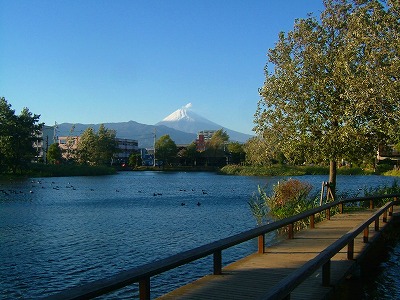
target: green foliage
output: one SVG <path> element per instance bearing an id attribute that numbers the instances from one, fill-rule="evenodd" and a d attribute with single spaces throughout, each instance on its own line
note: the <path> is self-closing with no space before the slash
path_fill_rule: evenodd
<path id="1" fill-rule="evenodd" d="M 206 160 L 208 165 L 215 166 L 226 165 L 226 151 L 227 151 L 226 147 L 228 143 L 229 139 L 229 135 L 222 129 L 215 131 L 210 140 L 206 142 L 206 151 L 203 152 L 202 155 Z"/>
<path id="2" fill-rule="evenodd" d="M 77 147 L 77 162 L 81 164 L 86 164 L 93 165 L 95 164 L 96 154 L 96 145 L 97 139 L 94 131 L 93 128 L 89 127 L 82 134 L 79 139 L 79 141 Z"/>
<path id="3" fill-rule="evenodd" d="M 306 19 L 296 20 L 293 30 L 286 34 L 281 33 L 275 47 L 269 50 L 265 84 L 260 90 L 261 99 L 255 115 L 256 133 L 269 143 L 266 150 L 270 158 L 269 145 L 273 145 L 284 154 L 288 162 L 299 165 L 304 162 L 315 163 L 330 161 L 335 162 L 343 158 L 350 161 L 369 160 L 375 156 L 378 144 L 396 141 L 400 127 L 400 90 L 398 76 L 400 72 L 399 46 L 400 24 L 398 20 L 398 1 L 389 1 L 387 6 L 377 1 L 324 0 L 325 8 L 319 20 L 311 16 Z M 273 66 L 273 73 L 269 70 Z"/>
<path id="4" fill-rule="evenodd" d="M 214 133 L 209 141 L 207 146 L 210 148 L 214 149 L 218 149 L 223 150 L 224 146 L 229 140 L 229 135 L 223 129 L 219 129 Z"/>
<path id="5" fill-rule="evenodd" d="M 384 172 L 384 175 L 387 176 L 399 176 L 400 178 L 400 169 L 396 169 L 398 170 L 392 170 Z"/>
<path id="6" fill-rule="evenodd" d="M 373 170 L 368 169 L 364 169 L 360 167 L 341 167 L 343 168 L 339 168 L 337 173 L 340 175 L 370 175 L 374 174 Z"/>
<path id="7" fill-rule="evenodd" d="M 381 195 L 400 194 L 400 186 L 398 181 L 396 180 L 394 180 L 391 186 L 389 186 L 387 185 L 374 188 L 369 188 L 364 190 L 365 197 L 366 196 Z"/>
<path id="8" fill-rule="evenodd" d="M 97 165 L 97 166 L 104 165 L 110 165 L 112 161 L 113 156 L 117 150 L 115 138 L 115 131 L 107 129 L 101 124 L 97 133 L 90 127 L 85 130 L 80 137 L 78 143 L 77 148 L 76 159 L 78 163 L 82 164 Z"/>
<path id="9" fill-rule="evenodd" d="M 62 152 L 60 148 L 58 143 L 55 143 L 50 145 L 47 154 L 47 161 L 51 164 L 60 164 L 62 160 Z"/>
<path id="10" fill-rule="evenodd" d="M 394 180 L 391 186 L 386 185 L 374 188 L 368 188 L 364 189 L 364 195 L 368 197 L 368 196 L 383 195 L 400 194 L 400 186 L 397 180 Z M 376 206 L 380 206 L 387 202 L 393 200 L 391 199 L 384 199 L 374 203 Z M 368 206 L 370 204 L 366 203 L 363 203 L 364 206 Z"/>
<path id="11" fill-rule="evenodd" d="M 255 136 L 248 140 L 243 147 L 246 155 L 246 163 L 251 165 L 258 166 L 270 166 L 277 163 L 282 164 L 286 161 L 286 159 L 281 151 L 272 143 L 260 136 Z"/>
<path id="12" fill-rule="evenodd" d="M 129 161 L 128 162 L 129 166 L 133 167 L 134 168 L 138 167 L 142 165 L 142 161 L 141 154 L 139 153 L 131 153 L 129 157 Z"/>
<path id="13" fill-rule="evenodd" d="M 282 165 L 260 166 L 248 166 L 232 165 L 228 165 L 221 168 L 221 173 L 231 175 L 261 176 L 290 176 L 313 175 L 325 175 L 329 173 L 329 167 L 311 166 L 296 166 Z"/>
<path id="14" fill-rule="evenodd" d="M 244 162 L 245 158 L 245 153 L 244 148 L 242 144 L 238 142 L 231 142 L 227 145 L 227 149 L 229 153 L 230 157 L 230 163 L 237 164 Z"/>
<path id="15" fill-rule="evenodd" d="M 266 200 L 268 197 L 264 189 L 259 186 L 258 187 L 258 194 L 254 192 L 251 199 L 248 203 L 251 211 L 256 220 L 257 224 L 257 225 L 261 225 L 267 217 L 268 216 L 269 208 L 267 205 Z"/>
<path id="16" fill-rule="evenodd" d="M 50 165 L 40 164 L 34 163 L 36 164 L 30 164 L 28 169 L 25 175 L 33 177 L 55 177 L 78 176 L 93 176 L 112 175 L 116 173 L 116 171 L 114 168 L 106 166 L 96 166 L 80 165 L 72 164 Z"/>
<path id="17" fill-rule="evenodd" d="M 0 171 L 6 172 L 10 170 L 14 173 L 25 168 L 31 160 L 35 157 L 36 153 L 35 149 L 33 147 L 33 143 L 41 140 L 38 137 L 43 124 L 38 124 L 40 116 L 32 113 L 26 108 L 24 108 L 19 115 L 15 115 L 15 111 L 11 109 L 11 106 L 4 97 L 0 97 Z"/>
<path id="18" fill-rule="evenodd" d="M 175 143 L 170 137 L 169 135 L 164 135 L 159 138 L 156 142 L 155 146 L 156 152 L 156 158 L 162 161 L 164 165 L 168 165 L 176 156 L 178 151 L 177 147 Z"/>
<path id="19" fill-rule="evenodd" d="M 207 151 L 211 153 L 213 157 L 222 156 L 225 154 L 225 146 L 229 140 L 229 135 L 223 129 L 219 129 L 212 135 L 211 139 L 207 142 L 207 147 L 206 145 Z"/>
<path id="20" fill-rule="evenodd" d="M 196 146 L 195 142 L 193 142 L 187 146 L 186 149 L 183 149 L 178 152 L 177 155 L 179 159 L 179 164 L 185 166 L 193 166 L 197 165 L 197 160 L 200 156 L 200 154 L 197 150 L 197 146 Z"/>
<path id="21" fill-rule="evenodd" d="M 116 136 L 116 131 L 105 128 L 104 124 L 101 124 L 97 133 L 96 138 L 97 136 L 96 151 L 96 165 L 107 165 L 111 164 L 114 155 L 117 151 Z"/>
<path id="22" fill-rule="evenodd" d="M 272 195 L 268 195 L 265 188 L 258 187 L 258 194 L 254 194 L 249 202 L 248 202 L 253 215 L 256 218 L 257 224 L 262 224 L 264 220 L 266 222 L 271 219 L 274 220 L 280 220 L 295 215 L 312 208 L 316 206 L 315 197 L 312 201 L 309 198 L 312 187 L 310 184 L 294 179 L 289 179 L 280 182 L 273 187 Z M 305 224 L 297 224 L 300 226 L 304 226 Z"/>

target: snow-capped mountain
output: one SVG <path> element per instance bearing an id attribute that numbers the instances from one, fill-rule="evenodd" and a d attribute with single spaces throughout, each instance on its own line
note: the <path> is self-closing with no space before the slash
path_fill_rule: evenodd
<path id="1" fill-rule="evenodd" d="M 205 130 L 213 130 L 224 129 L 230 137 L 231 141 L 245 142 L 252 136 L 231 130 L 225 128 L 198 115 L 191 110 L 191 103 L 187 105 L 171 114 L 162 121 L 154 125 L 149 125 L 138 123 L 134 121 L 111 123 L 103 123 L 107 129 L 115 130 L 118 138 L 138 139 L 140 148 L 153 148 L 155 128 L 158 137 L 168 134 L 176 144 L 189 144 L 195 140 L 198 131 Z M 57 130 L 57 136 L 80 135 L 89 127 L 93 128 L 96 132 L 101 124 L 81 124 L 63 123 L 58 125 Z"/>
<path id="2" fill-rule="evenodd" d="M 158 126 L 163 125 L 184 132 L 197 134 L 199 131 L 206 130 L 216 130 L 223 129 L 227 132 L 230 137 L 230 140 L 242 142 L 246 142 L 252 136 L 245 134 L 239 132 L 228 129 L 201 116 L 197 114 L 191 110 L 192 104 L 190 103 L 175 111 L 166 117 L 160 122 L 155 125 Z"/>
<path id="3" fill-rule="evenodd" d="M 197 114 L 190 109 L 192 107 L 191 102 L 183 107 L 175 111 L 166 117 L 160 122 L 156 124 L 156 126 L 160 125 L 164 125 L 171 128 L 185 132 L 192 133 L 196 133 L 202 130 L 212 130 L 216 129 L 217 130 L 223 128 L 223 127 Z"/>

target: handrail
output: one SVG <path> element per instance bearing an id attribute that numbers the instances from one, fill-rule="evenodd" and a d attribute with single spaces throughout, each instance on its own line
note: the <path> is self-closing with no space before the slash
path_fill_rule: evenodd
<path id="1" fill-rule="evenodd" d="M 329 219 L 331 208 L 339 205 L 342 213 L 343 208 L 346 203 L 366 201 L 372 201 L 390 198 L 399 198 L 400 194 L 387 195 L 373 196 L 358 198 L 345 199 L 328 203 L 297 215 L 251 229 L 235 235 L 207 244 L 198 247 L 184 252 L 118 273 L 112 276 L 82 285 L 70 288 L 45 298 L 53 300 L 64 299 L 88 299 L 103 295 L 119 289 L 134 283 L 139 283 L 139 289 L 140 299 L 150 299 L 150 278 L 154 276 L 210 255 L 214 255 L 214 274 L 221 274 L 222 264 L 222 250 L 232 247 L 257 237 L 259 238 L 259 254 L 264 252 L 264 234 L 289 226 L 289 237 L 293 238 L 293 224 L 299 221 L 315 215 L 324 211 L 326 212 Z"/>
<path id="2" fill-rule="evenodd" d="M 342 250 L 346 246 L 350 245 L 358 235 L 373 222 L 388 210 L 391 206 L 400 204 L 400 201 L 391 201 L 378 210 L 365 221 L 345 234 L 335 242 L 326 248 L 314 258 L 310 260 L 301 267 L 293 272 L 282 280 L 270 290 L 258 299 L 261 300 L 267 300 L 283 299 L 289 295 L 294 289 L 317 270 L 321 267 L 326 268 L 323 272 L 322 277 L 322 284 L 325 286 L 329 286 L 330 270 L 329 271 L 331 258 Z M 353 255 L 351 245 L 348 251 L 348 259 L 352 259 Z M 366 242 L 365 238 L 363 242 Z"/>

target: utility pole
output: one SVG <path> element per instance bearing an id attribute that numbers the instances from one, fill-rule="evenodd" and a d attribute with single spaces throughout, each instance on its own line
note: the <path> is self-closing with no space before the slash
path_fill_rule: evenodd
<path id="1" fill-rule="evenodd" d="M 156 164 L 156 146 L 155 148 L 156 140 L 156 127 L 154 127 L 154 139 L 153 146 L 154 150 L 153 161 L 153 165 L 155 168 Z"/>
<path id="2" fill-rule="evenodd" d="M 56 121 L 55 120 L 54 131 L 53 138 L 53 142 L 56 143 L 58 142 L 58 138 L 57 133 L 58 125 Z"/>

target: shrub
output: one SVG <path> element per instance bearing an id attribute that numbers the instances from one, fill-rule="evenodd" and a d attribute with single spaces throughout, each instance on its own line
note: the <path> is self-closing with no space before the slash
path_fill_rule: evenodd
<path id="1" fill-rule="evenodd" d="M 366 189 L 364 190 L 364 194 L 366 197 L 370 196 L 379 195 L 383 195 L 400 194 L 400 185 L 399 185 L 397 180 L 394 180 L 391 186 L 386 186 L 388 185 L 372 188 Z M 381 206 L 385 203 L 392 200 L 391 198 L 387 198 L 375 202 L 375 205 L 379 207 L 380 206 Z M 368 202 L 364 202 L 363 206 L 369 206 Z"/>
<path id="2" fill-rule="evenodd" d="M 289 179 L 278 183 L 278 184 L 273 187 L 272 195 L 268 196 L 265 188 L 258 187 L 258 194 L 254 193 L 250 201 L 248 202 L 253 215 L 259 225 L 268 220 L 268 219 L 277 220 L 292 216 L 315 207 L 317 198 L 315 197 L 310 197 L 310 193 L 313 187 L 309 184 L 295 179 Z M 306 221 L 298 222 L 297 227 L 300 228 L 306 226 Z"/>

